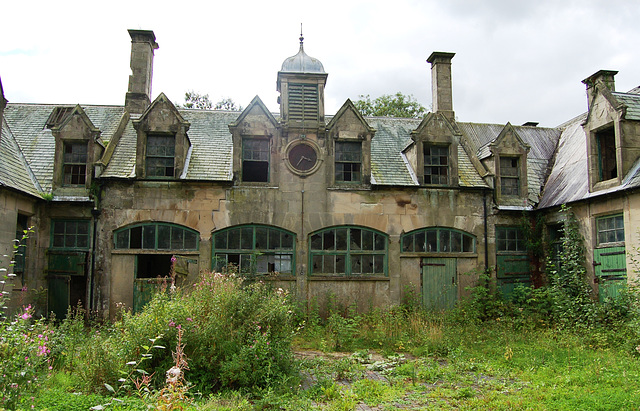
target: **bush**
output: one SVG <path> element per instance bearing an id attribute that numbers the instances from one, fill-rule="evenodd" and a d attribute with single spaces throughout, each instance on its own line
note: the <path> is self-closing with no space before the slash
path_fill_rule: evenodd
<path id="1" fill-rule="evenodd" d="M 153 351 L 153 356 L 140 366 L 153 375 L 152 386 L 159 387 L 164 383 L 165 372 L 174 365 L 171 353 L 175 351 L 178 329 L 184 330 L 183 341 L 190 371 L 185 377 L 201 392 L 209 392 L 222 388 L 266 387 L 281 382 L 292 374 L 294 361 L 291 345 L 294 330 L 292 318 L 293 310 L 288 294 L 281 289 L 273 290 L 262 282 L 245 283 L 243 279 L 232 274 L 204 273 L 196 284 L 184 293 L 158 293 L 139 314 L 124 313 L 121 320 L 115 323 L 108 344 L 118 356 L 120 368 L 124 369 L 127 362 L 139 360 L 150 338 L 162 336 L 160 341 L 167 349 Z"/>

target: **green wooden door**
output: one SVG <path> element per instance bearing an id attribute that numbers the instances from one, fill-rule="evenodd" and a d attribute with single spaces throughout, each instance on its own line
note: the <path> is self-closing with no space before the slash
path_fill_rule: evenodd
<path id="1" fill-rule="evenodd" d="M 594 250 L 594 261 L 595 275 L 599 285 L 599 299 L 602 303 L 608 297 L 616 298 L 622 290 L 626 287 L 627 282 L 626 269 L 626 254 L 625 247 L 608 247 Z"/>
<path id="2" fill-rule="evenodd" d="M 445 310 L 453 308 L 457 299 L 457 262 L 455 258 L 424 258 L 422 264 L 422 292 L 423 304 L 426 308 L 438 310 Z"/>
<path id="3" fill-rule="evenodd" d="M 137 278 L 134 280 L 133 301 L 133 312 L 135 313 L 140 312 L 145 305 L 150 302 L 153 297 L 156 293 L 168 290 L 171 284 L 171 279 L 167 277 L 162 278 Z"/>
<path id="4" fill-rule="evenodd" d="M 530 270 L 530 259 L 526 253 L 497 255 L 497 263 L 496 272 L 497 284 L 504 299 L 510 299 L 516 287 L 520 285 L 528 286 L 531 285 Z"/>
<path id="5" fill-rule="evenodd" d="M 70 292 L 71 280 L 70 276 L 50 275 L 48 278 L 48 313 L 53 313 L 56 319 L 60 320 L 65 318 L 70 304 Z"/>

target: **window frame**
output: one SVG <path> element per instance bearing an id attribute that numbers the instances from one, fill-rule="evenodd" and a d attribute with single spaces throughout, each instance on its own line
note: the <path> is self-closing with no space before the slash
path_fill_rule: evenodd
<path id="1" fill-rule="evenodd" d="M 171 179 L 176 177 L 175 173 L 176 171 L 176 138 L 175 134 L 165 133 L 149 133 L 146 137 L 145 166 L 145 176 L 150 179 Z M 166 149 L 172 148 L 171 153 L 161 153 L 155 152 L 150 154 L 150 147 L 163 147 Z M 150 141 L 156 141 L 156 139 L 170 140 L 173 144 L 165 144 L 151 145 Z M 150 172 L 154 170 L 160 170 L 164 168 L 164 174 L 161 175 Z M 172 173 L 168 176 L 169 167 Z M 157 162 L 160 164 L 151 164 Z"/>
<path id="2" fill-rule="evenodd" d="M 191 228 L 176 224 L 160 222 L 147 222 L 127 226 L 118 229 L 113 232 L 113 249 L 118 250 L 177 251 L 199 251 L 199 232 Z M 195 244 L 191 247 L 184 246 L 190 240 L 184 233 L 195 236 L 193 240 Z M 168 238 L 169 243 L 169 247 L 165 247 L 161 244 L 162 238 Z M 139 241 L 140 247 L 131 247 L 132 243 L 137 246 L 138 240 L 132 236 L 138 236 L 137 230 L 139 229 Z M 172 247 L 177 241 L 182 241 L 182 247 Z M 168 235 L 162 231 L 168 230 Z M 153 237 L 152 241 L 150 238 L 151 234 Z M 129 245 L 123 246 L 125 242 Z"/>
<path id="3" fill-rule="evenodd" d="M 336 184 L 363 184 L 363 146 L 362 141 L 341 141 L 339 140 L 334 142 L 334 179 Z M 341 147 L 357 147 L 358 147 L 357 153 L 358 157 L 358 161 L 352 161 L 355 159 L 356 150 L 342 150 Z M 346 174 L 353 176 L 350 180 L 345 179 Z M 349 170 L 344 170 L 348 165 Z M 348 158 L 353 154 L 354 158 Z M 352 178 L 356 174 L 358 178 Z"/>
<path id="4" fill-rule="evenodd" d="M 476 236 L 464 231 L 452 228 L 444 227 L 426 227 L 411 231 L 402 235 L 400 241 L 401 253 L 406 254 L 412 253 L 429 254 L 458 254 L 473 255 L 477 253 L 477 240 Z M 454 250 L 453 243 L 453 239 L 454 235 L 460 235 L 460 250 Z M 435 235 L 436 249 L 429 249 L 430 236 L 432 242 Z M 466 252 L 465 241 L 471 241 L 471 250 Z M 446 236 L 448 240 L 449 249 L 442 246 Z M 418 247 L 418 241 L 424 241 L 423 249 Z M 411 241 L 411 247 L 409 247 L 408 241 Z"/>
<path id="5" fill-rule="evenodd" d="M 501 196 L 521 196 L 521 183 L 520 174 L 522 161 L 520 156 L 500 156 L 499 160 L 500 164 L 500 192 Z M 504 167 L 504 162 L 511 161 L 511 165 Z M 515 166 L 513 166 L 513 161 L 517 162 Z"/>
<path id="6" fill-rule="evenodd" d="M 624 217 L 623 213 L 617 213 L 608 215 L 602 216 L 596 218 L 596 243 L 597 247 L 608 247 L 625 244 L 625 236 Z M 615 237 L 614 241 L 602 241 L 602 235 L 610 234 L 611 232 Z M 608 222 L 613 222 L 613 227 L 601 229 L 601 224 L 608 224 Z"/>
<path id="7" fill-rule="evenodd" d="M 241 141 L 241 176 L 242 182 L 259 183 L 266 183 L 270 182 L 271 159 L 270 146 L 270 140 L 266 138 L 247 137 L 243 137 Z M 264 179 L 256 179 L 258 178 L 249 179 L 249 171 L 251 171 L 252 175 L 260 175 L 264 174 Z M 264 168 L 264 165 L 260 166 L 260 164 L 266 164 L 266 170 L 261 170 L 258 168 Z M 253 158 L 256 153 L 259 158 Z M 266 158 L 260 158 L 263 154 Z M 248 147 L 254 145 L 259 147 Z M 251 154 L 250 157 L 246 155 Z"/>
<path id="8" fill-rule="evenodd" d="M 51 219 L 50 240 L 50 248 L 57 250 L 87 250 L 90 248 L 91 230 L 90 220 L 86 219 Z M 71 225 L 74 224 L 78 227 L 82 224 L 86 228 L 86 233 L 78 233 L 77 227 L 73 233 L 70 226 L 67 230 L 68 225 Z M 56 232 L 56 229 L 61 223 L 64 227 L 63 232 Z M 86 243 L 82 242 L 80 243 L 86 245 L 78 245 L 79 241 L 77 240 L 82 237 L 86 237 Z M 76 239 L 73 240 L 73 245 L 69 245 L 70 241 L 67 240 L 72 236 Z M 62 241 L 62 245 L 56 245 L 57 241 Z M 58 238 L 62 238 L 62 240 L 58 240 Z"/>
<path id="9" fill-rule="evenodd" d="M 258 224 L 244 224 L 225 228 L 212 233 L 212 270 L 223 269 L 231 263 L 237 264 L 238 272 L 242 275 L 295 275 L 296 239 L 296 233 L 278 227 Z M 278 271 L 275 267 L 282 268 L 288 261 L 289 271 Z M 238 263 L 229 260 L 229 256 L 237 256 Z M 267 271 L 258 270 L 265 264 Z M 260 245 L 260 241 L 267 241 L 264 247 Z M 231 238 L 231 234 L 236 234 L 238 238 Z M 237 243 L 237 247 L 233 247 L 231 243 Z M 282 236 L 290 236 L 289 240 Z"/>
<path id="10" fill-rule="evenodd" d="M 616 149 L 615 128 L 613 124 L 612 124 L 594 132 L 594 136 L 597 155 L 597 174 L 598 178 L 597 182 L 607 181 L 617 178 L 617 156 Z"/>
<path id="11" fill-rule="evenodd" d="M 495 236 L 495 245 L 497 254 L 512 254 L 510 253 L 520 254 L 528 252 L 525 239 L 524 234 L 520 228 L 516 226 L 497 226 Z M 505 238 L 500 240 L 500 232 L 505 232 Z M 508 244 L 515 244 L 515 248 L 510 248 Z M 504 242 L 505 247 L 500 246 L 501 242 Z M 514 238 L 508 238 L 511 233 Z"/>
<path id="12" fill-rule="evenodd" d="M 446 186 L 451 184 L 451 149 L 450 145 L 438 144 L 431 144 L 423 143 L 423 184 L 428 185 Z M 430 152 L 434 149 L 437 150 L 446 150 L 446 154 L 438 153 L 434 154 Z M 433 177 L 437 177 L 440 181 L 444 176 L 444 181 L 433 182 Z M 431 171 L 439 170 L 435 175 L 434 173 L 427 174 L 427 169 Z M 442 158 L 445 158 L 447 164 L 440 164 Z M 439 159 L 438 164 L 434 164 L 434 159 Z M 445 174 L 439 172 L 444 170 Z M 429 150 L 429 155 L 425 152 Z M 426 180 L 429 176 L 429 181 Z"/>
<path id="13" fill-rule="evenodd" d="M 325 276 L 334 277 L 357 278 L 375 277 L 380 278 L 388 278 L 389 235 L 370 228 L 358 226 L 338 226 L 323 229 L 310 233 L 308 239 L 309 263 L 308 274 L 312 277 Z M 364 249 L 365 238 L 363 234 L 371 237 L 371 249 Z M 372 272 L 364 272 L 363 268 L 367 259 L 371 262 Z M 344 271 L 338 272 L 338 260 L 339 256 L 344 257 L 343 267 Z M 324 269 L 325 265 L 330 261 L 332 256 L 334 269 L 330 272 Z M 345 231 L 346 235 L 343 242 L 338 236 L 338 231 Z M 315 271 L 315 265 L 318 261 L 322 263 L 321 271 Z M 357 248 L 357 231 L 360 235 L 360 249 Z M 359 273 L 355 271 L 353 266 L 359 264 L 361 269 Z M 377 241 L 382 241 L 383 247 L 381 250 L 377 245 Z M 376 266 L 382 266 L 381 270 L 377 271 Z M 316 248 L 319 240 L 321 248 Z M 345 244 L 343 248 L 338 249 L 341 244 Z"/>
<path id="14" fill-rule="evenodd" d="M 72 187 L 85 186 L 87 181 L 88 144 L 84 141 L 67 140 L 62 142 L 63 148 L 62 185 Z M 74 152 L 74 148 L 82 148 L 85 152 Z M 69 148 L 71 152 L 67 152 Z"/>

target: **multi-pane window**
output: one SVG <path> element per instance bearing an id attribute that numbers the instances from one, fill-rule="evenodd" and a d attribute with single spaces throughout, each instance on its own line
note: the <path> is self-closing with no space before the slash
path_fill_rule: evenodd
<path id="1" fill-rule="evenodd" d="M 69 142 L 64 143 L 63 168 L 63 185 L 84 185 L 86 181 L 87 153 L 87 143 L 76 143 Z"/>
<path id="2" fill-rule="evenodd" d="M 445 228 L 428 228 L 426 229 L 421 229 L 405 234 L 402 238 L 402 252 L 418 252 L 441 253 L 454 253 L 458 252 L 467 253 L 471 253 L 475 252 L 476 241 L 474 236 L 465 233 L 461 231 Z"/>
<path id="3" fill-rule="evenodd" d="M 308 120 L 317 121 L 318 119 L 319 105 L 318 84 L 304 84 L 290 83 L 288 87 L 289 119 L 294 120 Z"/>
<path id="4" fill-rule="evenodd" d="M 146 176 L 153 178 L 174 177 L 175 157 L 175 136 L 171 135 L 147 135 L 146 166 Z"/>
<path id="5" fill-rule="evenodd" d="M 335 182 L 361 182 L 362 176 L 362 146 L 360 142 L 335 142 Z"/>
<path id="6" fill-rule="evenodd" d="M 385 276 L 387 271 L 387 246 L 388 240 L 386 235 L 369 229 L 350 227 L 342 227 L 323 230 L 310 235 L 310 243 L 311 273 L 318 275 L 374 276 Z"/>
<path id="7" fill-rule="evenodd" d="M 602 217 L 597 219 L 597 239 L 598 245 L 609 243 L 621 242 L 625 241 L 624 224 L 623 214 L 617 214 L 617 215 Z"/>
<path id="8" fill-rule="evenodd" d="M 161 250 L 197 250 L 199 236 L 198 232 L 190 229 L 174 225 L 163 223 L 150 223 L 146 224 L 137 225 L 117 230 L 114 235 L 116 249 L 138 249 Z"/>
<path id="9" fill-rule="evenodd" d="M 263 139 L 243 139 L 242 146 L 242 180 L 246 182 L 269 182 L 269 140 Z"/>
<path id="10" fill-rule="evenodd" d="M 424 157 L 424 184 L 445 185 L 449 183 L 449 146 L 439 146 L 425 145 L 423 151 Z"/>
<path id="11" fill-rule="evenodd" d="M 617 164 L 616 155 L 615 134 L 613 126 L 595 133 L 596 138 L 598 157 L 598 166 L 599 180 L 603 181 L 615 178 L 617 177 Z"/>
<path id="12" fill-rule="evenodd" d="M 502 195 L 520 195 L 520 191 L 519 186 L 520 186 L 519 169 L 519 157 L 500 157 L 500 176 L 501 186 L 500 190 Z"/>
<path id="13" fill-rule="evenodd" d="M 52 222 L 52 248 L 59 248 L 84 249 L 89 247 L 89 220 L 61 220 Z"/>
<path id="14" fill-rule="evenodd" d="M 526 242 L 523 234 L 519 228 L 513 227 L 496 227 L 496 247 L 498 252 L 526 252 Z"/>
<path id="15" fill-rule="evenodd" d="M 219 269 L 231 264 L 237 267 L 240 273 L 247 274 L 266 274 L 270 273 L 293 274 L 295 243 L 295 235 L 287 231 L 272 227 L 256 225 L 247 225 L 221 230 L 213 234 L 213 255 L 216 266 Z"/>

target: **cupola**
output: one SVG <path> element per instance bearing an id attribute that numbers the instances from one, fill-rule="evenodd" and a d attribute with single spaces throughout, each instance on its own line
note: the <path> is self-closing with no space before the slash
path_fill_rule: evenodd
<path id="1" fill-rule="evenodd" d="M 300 47 L 297 54 L 284 60 L 281 69 L 278 73 L 277 84 L 277 90 L 280 94 L 278 101 L 280 105 L 280 114 L 284 127 L 290 129 L 299 129 L 305 132 L 314 130 L 324 129 L 324 91 L 327 75 L 321 62 L 317 59 L 309 56 L 305 53 L 303 44 L 304 38 L 301 32 L 300 37 Z"/>

